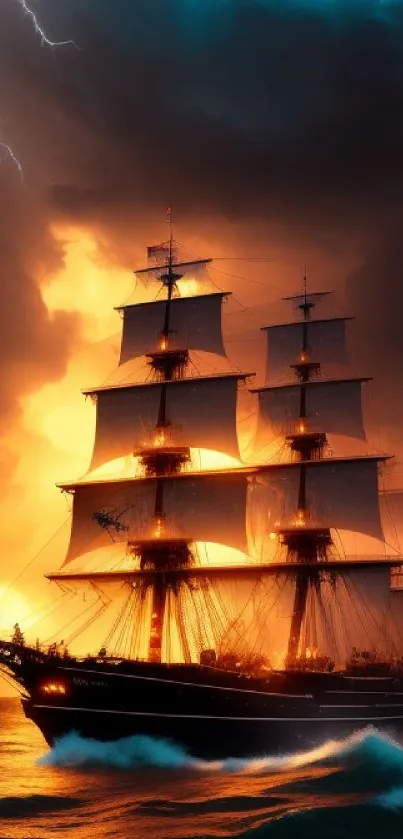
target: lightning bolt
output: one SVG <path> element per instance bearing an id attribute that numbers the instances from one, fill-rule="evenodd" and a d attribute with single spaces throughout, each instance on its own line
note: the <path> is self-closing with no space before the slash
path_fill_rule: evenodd
<path id="1" fill-rule="evenodd" d="M 77 46 L 73 40 L 59 41 L 52 42 L 40 24 L 35 12 L 30 7 L 25 0 L 15 0 L 24 12 L 31 20 L 35 33 L 40 37 L 42 45 L 46 45 L 50 47 L 59 47 L 68 45 Z"/>
<path id="2" fill-rule="evenodd" d="M 27 4 L 26 0 L 16 0 L 17 4 L 31 21 L 35 34 L 40 38 L 42 46 L 47 46 L 52 48 L 70 45 L 78 48 L 74 41 L 70 39 L 65 41 L 52 41 L 45 32 L 32 8 Z M 11 146 L 5 142 L 0 140 L 0 164 L 7 157 L 11 160 L 17 169 L 22 180 L 24 179 L 24 172 L 22 164 Z"/>
<path id="3" fill-rule="evenodd" d="M 22 180 L 24 179 L 24 173 L 22 165 L 12 148 L 12 147 L 5 143 L 0 141 L 0 161 L 1 163 L 6 156 L 11 159 L 18 171 Z"/>

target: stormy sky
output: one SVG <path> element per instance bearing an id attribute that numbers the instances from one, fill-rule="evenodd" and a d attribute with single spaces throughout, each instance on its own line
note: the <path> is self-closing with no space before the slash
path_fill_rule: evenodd
<path id="1" fill-rule="evenodd" d="M 233 256 L 269 255 L 273 264 L 238 264 L 238 274 L 255 278 L 255 285 L 226 277 L 225 283 L 246 303 L 264 304 L 266 292 L 259 279 L 288 292 L 300 282 L 300 266 L 306 262 L 313 287 L 346 285 L 348 300 L 357 315 L 360 364 L 378 377 L 374 402 L 387 449 L 400 448 L 403 418 L 402 238 L 403 136 L 403 1 L 343 0 L 105 0 L 39 0 L 32 5 L 51 40 L 73 40 L 75 45 L 51 48 L 44 45 L 17 0 L 0 0 L 0 139 L 10 144 L 24 167 L 24 182 L 5 153 L 0 168 L 0 269 L 2 294 L 0 310 L 0 428 L 3 495 L 9 496 L 13 473 L 26 450 L 36 471 L 52 455 L 38 428 L 24 428 L 11 453 L 9 442 L 11 430 L 15 441 L 23 399 L 48 383 L 61 380 L 77 352 L 91 344 L 80 307 L 80 286 L 73 284 L 78 303 L 49 313 L 41 295 L 49 280 L 63 265 L 63 249 L 50 230 L 53 224 L 78 226 L 98 234 L 112 267 L 130 272 L 148 243 L 160 240 L 164 207 L 173 205 L 181 237 L 194 251 Z"/>

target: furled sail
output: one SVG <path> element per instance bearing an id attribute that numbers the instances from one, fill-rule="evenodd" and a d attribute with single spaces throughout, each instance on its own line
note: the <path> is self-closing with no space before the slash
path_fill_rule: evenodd
<path id="1" fill-rule="evenodd" d="M 216 293 L 189 297 L 174 297 L 171 301 L 163 300 L 121 307 L 120 310 L 123 314 L 123 330 L 120 359 L 120 365 L 138 356 L 160 351 L 166 309 L 169 304 L 169 326 L 168 349 L 200 350 L 225 356 L 222 333 L 222 301 L 227 295 L 221 291 Z"/>
<path id="2" fill-rule="evenodd" d="M 333 318 L 320 320 L 298 321 L 263 328 L 267 333 L 267 365 L 266 382 L 270 384 L 290 378 L 290 365 L 298 363 L 303 347 L 304 330 L 306 330 L 307 338 L 306 352 L 310 360 L 331 365 L 348 365 L 348 360 L 346 326 L 346 321 L 352 318 Z"/>
<path id="3" fill-rule="evenodd" d="M 173 478 L 159 478 L 158 482 L 163 484 L 164 525 L 167 535 L 179 536 L 190 540 L 222 543 L 242 551 L 246 550 L 246 506 L 248 470 L 240 470 L 232 473 L 183 473 Z M 74 494 L 71 538 L 64 565 L 78 556 L 105 546 L 114 541 L 124 541 L 153 537 L 152 530 L 157 479 L 133 479 L 122 481 L 96 482 L 75 485 Z"/>
<path id="4" fill-rule="evenodd" d="M 362 404 L 362 382 L 369 379 L 330 380 L 318 379 L 303 384 L 297 383 L 290 385 L 258 389 L 259 409 L 259 418 L 257 434 L 257 446 L 269 443 L 280 435 L 284 436 L 298 432 L 298 421 L 301 415 L 301 390 L 304 389 L 304 417 L 309 431 L 320 431 L 362 439 L 365 439 Z"/>
<path id="5" fill-rule="evenodd" d="M 226 376 L 212 376 L 207 378 L 177 379 L 164 384 L 158 383 L 110 388 L 96 391 L 97 409 L 95 442 L 90 469 L 94 469 L 109 460 L 130 454 L 137 448 L 151 446 L 157 423 L 162 389 L 166 389 L 165 417 L 169 424 L 166 441 L 171 445 L 211 449 L 239 458 L 236 422 L 238 381 L 245 377 L 241 374 L 230 374 Z"/>

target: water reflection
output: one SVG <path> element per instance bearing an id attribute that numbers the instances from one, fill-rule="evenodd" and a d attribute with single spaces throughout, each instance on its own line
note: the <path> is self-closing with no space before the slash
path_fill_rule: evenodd
<path id="1" fill-rule="evenodd" d="M 403 793 L 399 801 L 398 791 L 403 789 L 403 752 L 400 747 L 374 733 L 361 734 L 348 743 L 328 745 L 312 753 L 290 758 L 208 764 L 191 760 L 174 746 L 165 747 L 163 767 L 157 743 L 152 742 L 148 755 L 143 741 L 140 751 L 132 743 L 133 767 L 124 769 L 108 765 L 108 754 L 77 737 L 69 742 L 68 765 L 64 765 L 60 748 L 57 760 L 49 752 L 37 729 L 23 717 L 17 700 L 1 700 L 0 705 L 0 835 L 13 839 L 46 839 L 71 832 L 75 839 L 167 839 L 242 836 L 258 839 L 264 836 L 303 839 L 309 833 L 310 839 L 356 837 L 365 831 L 366 839 L 382 832 L 389 839 L 401 839 L 403 820 Z"/>

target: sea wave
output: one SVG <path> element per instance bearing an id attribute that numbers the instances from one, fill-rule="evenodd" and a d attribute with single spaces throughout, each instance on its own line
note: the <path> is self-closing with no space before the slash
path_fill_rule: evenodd
<path id="1" fill-rule="evenodd" d="M 204 839 L 225 835 L 245 839 L 331 839 L 379 839 L 380 834 L 390 839 L 400 839 L 403 835 L 403 747 L 374 728 L 367 728 L 344 740 L 327 742 L 307 752 L 238 760 L 204 761 L 195 759 L 180 744 L 142 736 L 136 736 L 109 743 L 85 739 L 74 733 L 64 736 L 38 762 L 52 771 L 61 770 L 68 784 L 65 770 L 81 790 L 82 771 L 90 772 L 86 782 L 91 810 L 101 802 L 103 809 L 108 804 L 123 822 L 141 827 L 139 836 L 146 835 L 145 825 L 158 826 L 157 835 L 172 838 L 182 836 Z M 126 793 L 134 781 L 126 772 L 116 774 L 116 770 L 140 770 L 133 788 L 140 787 L 135 795 Z M 100 784 L 103 791 L 106 781 L 107 785 L 94 806 L 92 785 Z M 31 805 L 43 807 L 43 802 L 33 801 Z M 10 816 L 16 806 L 10 802 Z M 113 789 L 113 796 L 109 802 L 109 789 Z"/>
<path id="2" fill-rule="evenodd" d="M 372 782 L 401 779 L 403 785 L 403 748 L 391 738 L 382 734 L 372 727 L 368 727 L 343 740 L 329 740 L 320 746 L 308 751 L 281 755 L 244 758 L 230 758 L 213 761 L 207 761 L 194 758 L 181 745 L 168 740 L 139 735 L 108 742 L 86 739 L 74 732 L 65 735 L 56 742 L 53 748 L 38 760 L 39 765 L 66 767 L 79 767 L 97 765 L 126 769 L 134 769 L 144 766 L 175 769 L 184 768 L 207 772 L 267 773 L 283 772 L 308 767 L 332 765 L 343 769 L 344 773 L 354 774 L 358 783 L 361 773 L 365 771 L 367 782 L 369 774 Z"/>

